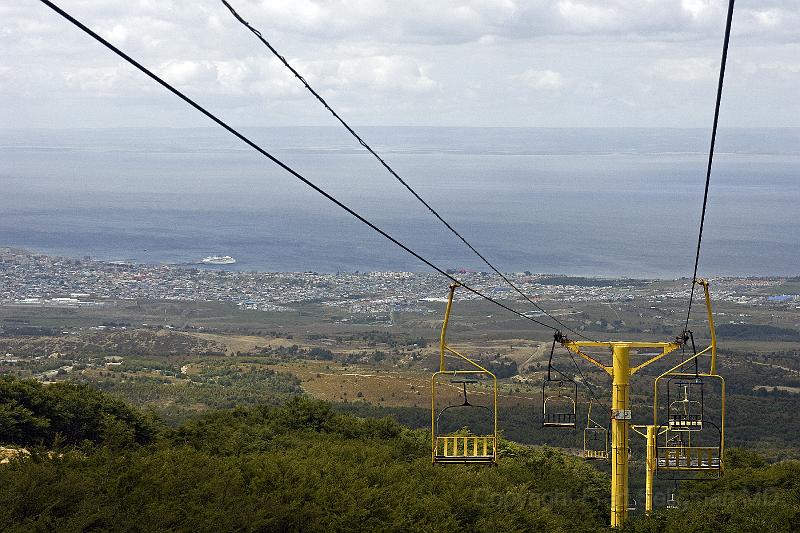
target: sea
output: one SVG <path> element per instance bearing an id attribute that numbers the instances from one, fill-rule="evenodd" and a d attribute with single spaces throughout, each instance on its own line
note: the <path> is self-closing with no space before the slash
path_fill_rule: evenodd
<path id="1" fill-rule="evenodd" d="M 156 264 L 193 264 L 210 255 L 231 255 L 237 260 L 234 265 L 204 267 L 251 271 L 427 271 L 428 267 L 226 132 L 215 128 L 123 128 L 115 129 L 0 129 L 0 245 L 69 257 Z M 662 278 L 691 277 L 701 213 L 710 133 L 705 129 L 364 127 L 358 131 L 406 181 L 466 239 L 501 270 L 591 276 Z M 721 129 L 712 172 L 699 269 L 701 276 L 800 276 L 800 129 Z M 486 271 L 487 267 L 346 132 L 335 127 L 245 128 L 243 132 L 271 154 L 441 268 Z"/>

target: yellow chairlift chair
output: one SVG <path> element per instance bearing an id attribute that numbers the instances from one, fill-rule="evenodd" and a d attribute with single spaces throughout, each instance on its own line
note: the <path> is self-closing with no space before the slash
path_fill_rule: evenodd
<path id="1" fill-rule="evenodd" d="M 433 373 L 431 380 L 431 451 L 433 464 L 479 464 L 492 465 L 497 462 L 498 425 L 497 420 L 497 378 L 492 372 L 448 346 L 446 336 L 455 291 L 459 284 L 451 284 L 440 339 L 440 361 L 439 370 Z M 488 430 L 475 434 L 468 425 L 455 430 L 448 428 L 445 419 L 459 411 L 477 412 Z M 443 376 L 449 376 L 452 380 L 445 386 L 461 388 L 463 395 L 463 403 L 452 403 L 439 410 L 436 401 L 442 397 L 440 389 L 443 384 L 438 381 Z M 491 406 L 470 403 L 466 387 L 479 385 L 481 381 L 488 381 L 490 385 Z M 468 368 L 465 369 L 447 369 L 446 357 L 454 358 Z M 472 422 L 475 418 L 466 420 Z"/>
<path id="2" fill-rule="evenodd" d="M 586 459 L 605 460 L 609 460 L 609 433 L 607 427 L 603 426 L 592 419 L 592 402 L 590 399 L 587 416 L 587 423 L 584 429 L 584 444 L 583 457 Z"/>
<path id="3" fill-rule="evenodd" d="M 577 413 L 577 383 L 553 367 L 552 361 L 556 340 L 554 339 L 551 349 L 548 364 L 547 376 L 542 382 L 542 427 L 552 427 L 574 429 L 576 425 Z M 554 377 L 552 373 L 554 370 L 560 377 Z"/>

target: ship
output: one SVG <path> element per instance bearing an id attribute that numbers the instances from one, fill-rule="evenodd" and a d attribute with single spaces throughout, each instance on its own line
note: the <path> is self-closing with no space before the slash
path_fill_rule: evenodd
<path id="1" fill-rule="evenodd" d="M 227 265 L 236 263 L 236 261 L 233 257 L 229 256 L 206 256 L 201 261 L 202 264 L 215 265 Z"/>

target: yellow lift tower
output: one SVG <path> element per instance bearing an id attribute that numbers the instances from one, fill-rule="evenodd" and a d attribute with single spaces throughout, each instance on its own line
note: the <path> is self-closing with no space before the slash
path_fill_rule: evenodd
<path id="1" fill-rule="evenodd" d="M 660 473 L 675 481 L 718 477 L 722 472 L 724 444 L 725 382 L 717 373 L 716 354 L 717 346 L 708 281 L 696 280 L 704 289 L 711 340 L 711 345 L 699 352 L 695 351 L 692 333 L 687 331 L 673 342 L 607 341 L 573 341 L 556 332 L 555 339 L 567 349 L 602 369 L 612 377 L 612 398 L 610 418 L 612 478 L 611 495 L 611 526 L 622 527 L 631 509 L 629 494 L 630 429 L 647 439 L 645 512 L 652 513 L 654 480 Z M 454 282 L 450 287 L 440 339 L 439 370 L 433 373 L 431 383 L 431 451 L 433 463 L 493 464 L 497 462 L 498 429 L 497 378 L 491 371 L 450 347 L 447 342 L 447 333 L 455 291 L 459 284 Z M 653 424 L 633 426 L 629 390 L 631 376 L 686 345 L 691 340 L 693 354 L 654 379 Z M 574 382 L 565 376 L 553 379 L 549 373 L 543 391 L 543 426 L 574 428 L 576 411 Z M 591 403 L 584 435 L 584 458 L 608 460 L 608 431 L 591 417 Z M 443 419 L 460 408 L 470 408 L 481 413 L 488 430 L 475 433 L 471 427 L 463 426 L 455 430 L 444 428 Z M 721 400 L 719 427 L 704 415 L 703 389 L 708 378 L 720 382 Z M 490 388 L 491 406 L 470 404 L 466 386 L 479 385 L 481 381 L 490 383 Z M 442 409 L 437 404 L 443 385 L 463 392 L 463 403 L 451 403 Z M 611 364 L 605 364 L 585 351 L 605 347 L 611 354 Z M 659 386 L 666 383 L 667 401 L 660 409 L 666 413 L 666 421 L 660 423 Z M 631 363 L 631 355 L 641 350 L 648 351 L 647 359 L 637 364 Z M 700 373 L 698 362 L 702 356 L 710 356 L 710 369 Z M 447 358 L 460 362 L 463 368 L 448 369 Z M 713 443 L 703 442 L 702 432 L 712 433 Z M 439 378 L 451 377 L 450 384 L 439 383 Z M 602 441 L 600 445 L 591 446 L 588 439 Z M 694 398 L 695 390 L 700 392 L 699 400 Z M 659 445 L 658 438 L 663 437 L 663 444 Z"/>
<path id="2" fill-rule="evenodd" d="M 716 372 L 716 338 L 707 280 L 697 280 L 704 287 L 711 337 L 711 345 L 656 378 L 654 385 L 653 425 L 637 426 L 633 429 L 647 438 L 647 462 L 646 513 L 653 510 L 653 478 L 658 471 L 691 473 L 700 472 L 721 472 L 724 443 L 724 381 Z M 620 527 L 625 523 L 629 509 L 629 431 L 632 419 L 629 390 L 631 376 L 682 347 L 689 337 L 688 332 L 672 342 L 610 341 L 606 342 L 584 341 L 574 341 L 558 334 L 558 340 L 564 347 L 607 372 L 612 379 L 611 430 L 611 527 Z M 657 400 L 659 381 L 666 376 L 682 376 L 699 380 L 705 377 L 719 379 L 722 384 L 722 422 L 719 429 L 720 434 L 718 446 L 692 446 L 691 439 L 670 440 L 670 433 L 691 431 L 702 426 L 702 412 L 699 419 L 695 415 L 672 418 L 673 423 L 659 424 Z M 690 363 L 710 352 L 711 365 L 708 373 L 679 372 Z M 605 364 L 584 351 L 588 348 L 608 348 L 611 353 L 611 364 Z M 648 359 L 638 364 L 631 364 L 631 350 L 660 350 Z M 662 435 L 666 438 L 664 446 L 657 446 L 656 438 Z"/>

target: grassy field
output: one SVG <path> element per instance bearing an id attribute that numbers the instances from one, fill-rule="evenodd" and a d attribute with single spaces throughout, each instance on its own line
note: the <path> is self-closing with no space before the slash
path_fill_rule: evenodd
<path id="1" fill-rule="evenodd" d="M 156 411 L 171 422 L 220 406 L 277 402 L 288 395 L 302 393 L 324 400 L 387 409 L 417 409 L 414 420 L 423 420 L 430 405 L 431 373 L 438 368 L 438 339 L 443 303 L 420 301 L 420 312 L 393 312 L 389 322 L 365 314 L 344 316 L 341 310 L 318 304 L 298 305 L 295 310 L 281 313 L 243 310 L 229 304 L 210 302 L 117 301 L 86 308 L 38 307 L 14 305 L 0 305 L 0 327 L 32 326 L 52 329 L 52 335 L 0 336 L 0 352 L 10 354 L 0 371 L 25 377 L 88 382 Z M 546 371 L 552 332 L 527 321 L 515 319 L 487 303 L 457 301 L 449 332 L 452 347 L 481 361 L 515 365 L 516 373 L 498 380 L 498 402 L 501 418 L 517 426 L 516 434 L 533 441 L 545 438 L 536 432 L 542 380 Z M 730 415 L 747 423 L 730 426 L 731 434 L 745 442 L 781 449 L 792 448 L 795 439 L 781 427 L 770 427 L 768 416 L 754 416 L 757 409 L 771 410 L 770 403 L 781 402 L 781 409 L 800 409 L 800 342 L 776 340 L 750 329 L 755 338 L 720 337 L 721 368 L 728 373 L 729 400 L 744 411 Z M 669 340 L 682 328 L 683 302 L 676 300 L 622 302 L 571 301 L 569 307 L 544 300 L 541 304 L 592 338 Z M 742 323 L 797 329 L 797 313 L 724 301 L 716 306 L 718 324 Z M 608 395 L 608 376 L 582 361 L 580 373 L 563 349 L 556 349 L 554 365 L 577 381 L 588 380 L 596 395 L 605 402 Z M 637 417 L 646 422 L 652 399 L 652 376 L 680 357 L 676 355 L 638 376 L 633 383 Z M 440 397 L 442 405 L 462 401 L 459 385 L 441 378 Z M 698 344 L 707 343 L 702 305 L 692 321 Z M 581 416 L 585 416 L 589 388 L 581 384 L 579 399 Z M 469 391 L 477 404 L 491 396 L 483 386 Z M 664 282 L 664 291 L 674 289 L 674 283 Z"/>

